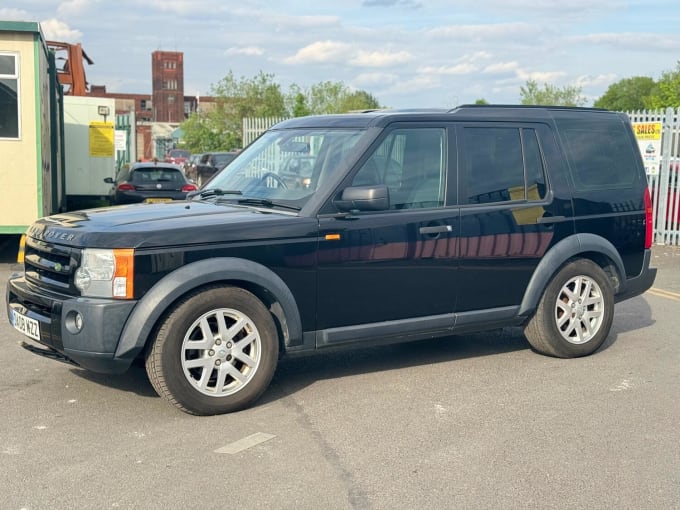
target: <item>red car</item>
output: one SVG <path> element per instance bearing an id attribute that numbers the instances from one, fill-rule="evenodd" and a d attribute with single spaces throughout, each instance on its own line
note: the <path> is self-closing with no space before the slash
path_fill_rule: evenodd
<path id="1" fill-rule="evenodd" d="M 171 149 L 166 155 L 164 159 L 165 162 L 177 165 L 183 167 L 185 163 L 190 157 L 190 152 L 186 150 L 178 149 Z"/>

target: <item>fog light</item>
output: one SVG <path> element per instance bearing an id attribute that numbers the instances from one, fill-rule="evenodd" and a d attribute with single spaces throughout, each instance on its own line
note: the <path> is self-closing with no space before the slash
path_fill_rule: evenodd
<path id="1" fill-rule="evenodd" d="M 83 318 L 81 314 L 80 313 L 76 313 L 74 319 L 74 323 L 75 329 L 79 332 L 82 330 L 83 326 Z"/>
<path id="2" fill-rule="evenodd" d="M 74 335 L 80 333 L 84 326 L 84 318 L 79 312 L 72 310 L 65 316 L 64 324 L 68 332 Z"/>

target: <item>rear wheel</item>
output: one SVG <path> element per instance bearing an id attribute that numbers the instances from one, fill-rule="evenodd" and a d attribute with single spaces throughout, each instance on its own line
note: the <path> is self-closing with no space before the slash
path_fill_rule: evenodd
<path id="1" fill-rule="evenodd" d="M 149 378 L 156 392 L 176 406 L 191 414 L 208 415 L 228 413 L 245 408 L 258 398 L 268 386 L 274 373 L 278 357 L 278 337 L 271 315 L 259 299 L 243 289 L 229 286 L 221 286 L 206 289 L 188 296 L 177 304 L 162 323 L 146 359 L 146 367 Z"/>
<path id="2" fill-rule="evenodd" d="M 605 272 L 595 263 L 587 259 L 577 259 L 565 265 L 554 277 L 545 290 L 535 314 L 525 328 L 525 334 L 532 347 L 538 352 L 552 356 L 566 358 L 584 356 L 595 352 L 602 344 L 610 332 L 614 310 L 614 301 L 612 285 Z"/>

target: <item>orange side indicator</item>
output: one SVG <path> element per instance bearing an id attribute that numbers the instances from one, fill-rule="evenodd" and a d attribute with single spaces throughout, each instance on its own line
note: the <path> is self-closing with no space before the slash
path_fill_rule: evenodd
<path id="1" fill-rule="evenodd" d="M 325 240 L 330 241 L 336 241 L 341 239 L 341 238 L 340 234 L 334 233 L 336 234 L 326 234 L 325 236 Z"/>

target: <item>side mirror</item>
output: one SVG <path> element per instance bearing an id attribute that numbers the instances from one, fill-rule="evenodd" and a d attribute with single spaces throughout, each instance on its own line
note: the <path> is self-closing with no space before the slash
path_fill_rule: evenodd
<path id="1" fill-rule="evenodd" d="M 114 184 L 115 181 L 114 181 L 112 177 L 107 177 L 103 179 L 104 182 L 110 184 Z"/>
<path id="2" fill-rule="evenodd" d="M 385 185 L 374 185 L 370 186 L 363 186 L 349 187 L 343 190 L 340 198 L 334 201 L 335 206 L 342 211 L 377 211 L 388 210 L 390 206 L 389 193 L 389 188 Z"/>

